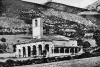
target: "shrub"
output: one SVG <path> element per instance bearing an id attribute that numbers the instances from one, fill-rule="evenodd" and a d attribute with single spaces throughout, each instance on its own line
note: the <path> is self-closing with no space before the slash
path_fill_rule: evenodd
<path id="1" fill-rule="evenodd" d="M 10 66 L 14 66 L 15 65 L 15 61 L 10 59 L 6 61 L 6 64 Z"/>
<path id="2" fill-rule="evenodd" d="M 3 38 L 2 37 L 1 42 L 6 42 L 6 40 L 7 39 Z"/>

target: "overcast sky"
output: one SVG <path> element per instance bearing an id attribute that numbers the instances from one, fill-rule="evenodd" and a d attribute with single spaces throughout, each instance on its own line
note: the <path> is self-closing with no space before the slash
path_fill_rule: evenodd
<path id="1" fill-rule="evenodd" d="M 53 0 L 51 1 L 61 3 L 65 4 L 78 7 L 83 8 L 95 2 L 96 1 L 98 0 Z M 44 3 L 48 1 L 49 0 L 22 0 L 25 1 L 38 3 Z"/>

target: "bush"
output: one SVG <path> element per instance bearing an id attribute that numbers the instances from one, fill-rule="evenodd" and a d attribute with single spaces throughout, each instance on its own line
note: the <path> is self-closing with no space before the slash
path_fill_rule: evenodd
<path id="1" fill-rule="evenodd" d="M 1 42 L 6 42 L 6 40 L 7 39 L 3 38 L 2 37 Z"/>
<path id="2" fill-rule="evenodd" d="M 15 61 L 10 59 L 6 61 L 6 64 L 10 66 L 14 66 L 15 65 Z"/>

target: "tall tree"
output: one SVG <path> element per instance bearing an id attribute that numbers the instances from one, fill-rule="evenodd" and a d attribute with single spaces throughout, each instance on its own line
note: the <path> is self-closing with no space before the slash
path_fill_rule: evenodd
<path id="1" fill-rule="evenodd" d="M 100 30 L 96 30 L 93 35 L 93 37 L 95 40 L 97 45 L 100 46 Z"/>

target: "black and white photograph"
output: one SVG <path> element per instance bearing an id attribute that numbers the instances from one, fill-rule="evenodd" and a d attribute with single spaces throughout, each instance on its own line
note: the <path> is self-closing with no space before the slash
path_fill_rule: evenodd
<path id="1" fill-rule="evenodd" d="M 100 0 L 0 0 L 0 67 L 100 67 Z"/>

